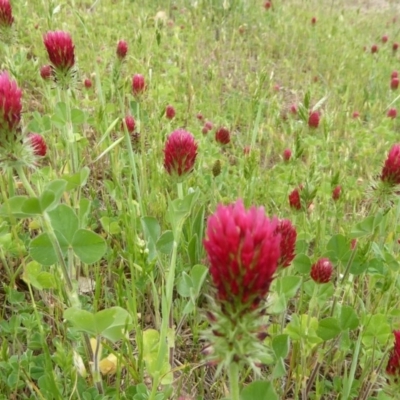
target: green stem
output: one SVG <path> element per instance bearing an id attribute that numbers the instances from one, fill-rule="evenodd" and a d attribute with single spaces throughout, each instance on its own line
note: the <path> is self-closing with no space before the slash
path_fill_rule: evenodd
<path id="1" fill-rule="evenodd" d="M 28 179 L 27 178 L 23 168 L 20 166 L 16 166 L 15 169 L 25 188 L 29 195 L 33 197 L 36 197 L 35 191 L 33 189 Z"/>
<path id="2" fill-rule="evenodd" d="M 73 173 L 76 173 L 78 170 L 79 161 L 78 159 L 77 142 L 76 142 L 73 130 L 73 126 L 71 118 L 71 108 L 69 98 L 69 93 L 68 89 L 63 91 L 66 108 L 66 117 L 67 121 L 66 132 L 66 138 L 71 160 L 71 168 Z"/>
<path id="3" fill-rule="evenodd" d="M 144 216 L 144 212 L 139 185 L 136 165 L 135 156 L 133 151 L 130 136 L 125 126 L 124 131 L 125 129 L 125 139 L 128 150 L 128 155 L 133 176 L 134 183 L 136 194 L 136 198 L 139 204 L 140 212 L 142 218 Z"/>
<path id="4" fill-rule="evenodd" d="M 356 369 L 358 365 L 359 352 L 360 352 L 363 327 L 364 326 L 360 326 L 358 339 L 356 343 L 354 351 L 352 357 L 352 361 L 349 376 L 345 376 L 343 382 L 344 382 L 343 387 L 343 393 L 341 399 L 346 400 L 349 398 L 352 386 L 355 376 Z"/>
<path id="5" fill-rule="evenodd" d="M 173 247 L 169 271 L 168 272 L 162 304 L 162 320 L 160 334 L 160 341 L 157 359 L 158 370 L 161 370 L 163 364 L 169 347 L 170 351 L 169 356 L 173 355 L 174 341 L 174 333 L 168 334 L 168 327 L 171 326 L 171 319 L 174 283 L 175 279 L 175 271 L 177 255 L 178 245 L 180 238 L 182 227 L 178 226 L 176 230 L 176 236 L 173 243 Z M 149 400 L 155 400 L 156 390 L 159 385 L 161 377 L 159 373 L 153 376 L 153 388 Z M 169 358 L 170 364 L 172 368 L 173 359 Z"/>
<path id="6" fill-rule="evenodd" d="M 230 400 L 240 400 L 239 378 L 239 367 L 238 363 L 234 362 L 231 362 L 228 371 L 229 378 L 230 394 Z"/>
<path id="7" fill-rule="evenodd" d="M 177 185 L 178 198 L 182 200 L 183 198 L 183 186 L 182 182 L 178 182 Z"/>
<path id="8" fill-rule="evenodd" d="M 101 355 L 100 351 L 101 347 L 100 348 L 101 343 L 100 338 L 98 335 L 96 338 L 96 346 L 95 351 L 93 355 L 93 370 L 92 374 L 95 385 L 99 393 L 102 394 L 104 393 L 102 382 L 102 380 L 99 368 L 99 363 Z"/>
<path id="9" fill-rule="evenodd" d="M 28 287 L 32 303 L 33 313 L 36 319 L 37 325 L 39 331 L 44 353 L 45 355 L 46 370 L 48 381 L 50 383 L 50 387 L 52 391 L 53 398 L 57 399 L 61 399 L 59 391 L 55 382 L 55 379 L 53 371 L 53 367 L 51 364 L 51 356 L 49 351 L 48 346 L 45 340 L 46 335 L 43 328 L 43 322 L 40 317 L 35 300 L 32 288 L 28 281 Z"/>

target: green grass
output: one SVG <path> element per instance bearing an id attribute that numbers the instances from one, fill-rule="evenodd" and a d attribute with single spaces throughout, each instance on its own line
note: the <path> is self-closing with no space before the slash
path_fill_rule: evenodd
<path id="1" fill-rule="evenodd" d="M 23 91 L 22 132 L 37 132 L 45 138 L 49 150 L 35 167 L 24 170 L 35 196 L 44 193 L 49 182 L 63 178 L 69 185 L 61 188 L 54 205 L 61 203 L 77 214 L 78 228 L 90 231 L 97 245 L 79 239 L 70 254 L 62 257 L 89 287 L 75 296 L 77 282 L 70 291 L 60 271 L 60 258 L 48 263 L 31 264 L 54 252 L 51 243 L 41 244 L 34 240 L 45 231 L 50 239 L 57 229 L 66 235 L 73 219 L 30 210 L 24 217 L 11 215 L 8 200 L 15 195 L 28 195 L 20 175 L 3 170 L 1 179 L 0 248 L 0 399 L 230 399 L 227 370 L 216 375 L 217 365 L 210 365 L 200 351 L 207 345 L 202 334 L 210 326 L 205 315 L 215 294 L 208 273 L 203 283 L 199 276 L 207 270 L 208 262 L 202 244 L 206 219 L 220 203 L 230 203 L 241 197 L 246 205 L 264 206 L 267 214 L 290 219 L 298 230 L 297 255 L 290 268 L 278 272 L 268 298 L 266 347 L 271 349 L 271 364 L 262 367 L 259 376 L 242 367 L 239 386 L 245 388 L 255 380 L 270 382 L 278 399 L 393 399 L 396 385 L 388 383 L 385 369 L 394 338 L 391 330 L 400 329 L 399 299 L 399 198 L 391 195 L 389 204 L 375 188 L 389 149 L 399 141 L 400 120 L 386 117 L 388 109 L 397 106 L 399 92 L 390 90 L 390 74 L 399 67 L 399 53 L 392 53 L 392 43 L 400 40 L 395 8 L 366 10 L 348 6 L 345 1 L 272 1 L 274 7 L 265 11 L 262 1 L 248 0 L 105 1 L 13 1 L 13 39 L 0 42 L 1 70 L 7 70 Z M 41 37 L 49 30 L 69 31 L 75 44 L 76 68 L 73 84 L 68 91 L 40 78 L 40 66 L 50 63 Z M 163 169 L 163 149 L 167 134 L 181 127 L 194 134 L 199 146 L 195 169 L 183 183 L 184 206 L 178 202 L 178 187 Z M 92 315 L 108 308 L 121 315 L 116 334 L 93 326 L 65 317 L 65 310 L 76 304 Z M 320 257 L 329 257 L 335 265 L 334 280 L 317 288 L 309 276 L 311 265 Z M 97 333 L 102 337 L 102 360 L 111 354 L 116 357 L 101 363 L 113 370 L 100 376 L 90 372 L 93 361 L 87 341 Z M 301 184 L 315 194 L 307 211 L 294 211 L 289 207 L 288 194 Z M 135 72 L 145 75 L 147 90 L 138 102 L 133 96 L 130 82 Z M 120 125 L 127 113 L 135 116 L 139 140 L 130 145 L 130 138 Z M 174 368 L 171 375 L 165 336 L 171 338 L 170 305 L 175 335 Z M 214 139 L 215 127 L 229 127 L 232 136 L 230 144 L 222 147 Z M 118 40 L 125 39 L 130 47 L 125 61 L 119 66 L 115 52 Z M 322 114 L 319 128 L 309 129 L 305 119 L 316 105 Z M 81 356 L 88 374 L 81 377 L 73 361 L 74 354 Z M 177 116 L 169 121 L 163 114 L 168 103 L 174 106 Z M 337 203 L 332 200 L 332 189 L 339 183 L 343 191 Z M 214 129 L 204 136 L 202 132 L 204 121 L 213 121 Z M 304 118 L 289 114 L 291 104 L 299 106 Z M 282 153 L 287 147 L 293 151 L 291 160 L 284 163 Z M 76 172 L 70 158 L 75 150 L 79 163 Z M 221 162 L 221 173 L 213 176 L 214 163 Z M 83 83 L 87 77 L 93 81 L 92 89 L 86 90 Z M 350 251 L 350 241 L 358 238 L 357 250 Z M 374 55 L 369 50 L 375 42 L 380 50 Z M 265 399 L 251 394 L 242 399 Z M 380 42 L 383 35 L 388 34 L 388 44 Z M 164 10 L 166 21 L 155 15 Z M 352 112 L 358 111 L 361 118 L 353 119 Z M 128 333 L 120 335 L 126 324 Z"/>

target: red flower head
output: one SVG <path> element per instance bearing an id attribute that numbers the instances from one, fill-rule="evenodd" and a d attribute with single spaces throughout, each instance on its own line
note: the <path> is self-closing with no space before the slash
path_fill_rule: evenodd
<path id="1" fill-rule="evenodd" d="M 28 137 L 32 146 L 34 150 L 34 154 L 38 156 L 45 156 L 47 151 L 47 147 L 46 143 L 44 139 L 41 135 L 34 133 L 29 133 Z"/>
<path id="2" fill-rule="evenodd" d="M 127 115 L 123 120 L 121 126 L 121 130 L 124 130 L 124 124 L 129 133 L 133 133 L 133 132 L 135 129 L 136 124 L 135 119 L 131 116 L 133 115 Z"/>
<path id="3" fill-rule="evenodd" d="M 312 265 L 310 273 L 311 278 L 315 281 L 315 282 L 320 284 L 329 282 L 331 278 L 333 271 L 333 267 L 331 261 L 327 258 L 322 258 Z"/>
<path id="4" fill-rule="evenodd" d="M 71 37 L 69 33 L 61 31 L 56 31 L 52 32 L 47 32 L 44 37 L 44 43 L 48 53 L 49 58 L 54 67 L 64 72 L 69 70 L 73 67 L 75 62 L 74 49 L 74 45 Z"/>
<path id="5" fill-rule="evenodd" d="M 192 134 L 182 129 L 178 129 L 170 134 L 167 139 L 164 150 L 164 167 L 170 175 L 182 176 L 189 173 L 193 170 L 197 154 L 197 144 Z"/>
<path id="6" fill-rule="evenodd" d="M 10 80 L 10 78 L 7 72 L 0 73 L 0 132 L 4 130 L 9 131 L 14 131 L 18 126 L 20 122 L 21 117 L 22 105 L 21 100 L 22 92 L 18 87 L 15 81 Z"/>
<path id="7" fill-rule="evenodd" d="M 391 89 L 394 90 L 398 88 L 399 86 L 399 78 L 395 77 L 391 79 Z"/>
<path id="8" fill-rule="evenodd" d="M 116 53 L 118 58 L 121 60 L 125 58 L 128 51 L 128 46 L 126 41 L 122 40 L 120 40 L 117 45 Z"/>
<path id="9" fill-rule="evenodd" d="M 287 149 L 284 150 L 283 154 L 283 158 L 285 161 L 289 161 L 292 155 L 292 154 L 291 150 L 287 148 Z"/>
<path id="10" fill-rule="evenodd" d="M 381 179 L 383 182 L 387 182 L 392 185 L 400 184 L 400 144 L 395 144 L 391 149 L 385 162 L 384 166 L 382 170 Z"/>
<path id="11" fill-rule="evenodd" d="M 387 35 L 383 35 L 381 41 L 382 39 L 382 43 L 387 43 L 388 39 L 388 36 Z"/>
<path id="12" fill-rule="evenodd" d="M 338 185 L 333 189 L 332 194 L 332 199 L 336 201 L 340 198 L 341 192 L 342 189 L 340 185 Z"/>
<path id="13" fill-rule="evenodd" d="M 121 130 L 124 130 L 124 125 L 125 125 L 129 133 L 133 133 L 136 125 L 134 118 L 130 115 L 127 115 L 123 120 L 121 126 Z"/>
<path id="14" fill-rule="evenodd" d="M 390 108 L 392 109 L 389 109 L 387 113 L 387 117 L 394 119 L 397 117 L 397 110 L 394 108 Z"/>
<path id="15" fill-rule="evenodd" d="M 389 375 L 400 375 L 400 331 L 393 331 L 393 333 L 395 338 L 394 347 L 391 352 L 390 355 L 386 369 L 386 373 Z"/>
<path id="16" fill-rule="evenodd" d="M 213 129 L 213 125 L 212 122 L 208 121 L 206 121 L 202 129 L 202 133 L 205 135 L 206 134 L 211 130 Z"/>
<path id="17" fill-rule="evenodd" d="M 320 115 L 318 111 L 314 111 L 309 113 L 308 126 L 312 128 L 318 128 L 320 121 Z"/>
<path id="18" fill-rule="evenodd" d="M 266 9 L 270 9 L 272 6 L 272 5 L 271 1 L 266 1 L 264 5 L 265 10 Z"/>
<path id="19" fill-rule="evenodd" d="M 359 118 L 360 117 L 360 113 L 358 111 L 354 111 L 352 115 L 352 118 L 355 119 Z"/>
<path id="20" fill-rule="evenodd" d="M 228 144 L 230 141 L 230 133 L 228 129 L 223 127 L 222 127 L 218 129 L 215 134 L 215 139 L 218 143 L 223 144 Z"/>
<path id="21" fill-rule="evenodd" d="M 132 79 L 132 88 L 134 96 L 139 95 L 145 90 L 146 86 L 144 76 L 140 74 L 135 74 Z"/>
<path id="22" fill-rule="evenodd" d="M 394 78 L 398 78 L 398 71 L 394 70 L 391 74 L 391 78 L 393 79 Z"/>
<path id="23" fill-rule="evenodd" d="M 40 70 L 40 74 L 43 79 L 46 80 L 50 79 L 52 75 L 53 71 L 52 72 L 52 67 L 49 65 L 43 65 Z"/>
<path id="24" fill-rule="evenodd" d="M 375 44 L 371 46 L 371 53 L 373 54 L 378 52 L 378 46 Z"/>
<path id="25" fill-rule="evenodd" d="M 299 210 L 301 209 L 301 205 L 300 192 L 301 188 L 295 188 L 289 195 L 289 201 L 290 207 L 295 209 Z"/>
<path id="26" fill-rule="evenodd" d="M 290 112 L 293 114 L 297 114 L 298 110 L 296 105 L 294 104 L 293 103 L 290 107 Z"/>
<path id="27" fill-rule="evenodd" d="M 14 19 L 12 15 L 12 8 L 9 0 L 0 0 L 0 26 L 5 27 L 11 27 L 13 23 Z"/>
<path id="28" fill-rule="evenodd" d="M 316 17 L 312 17 L 311 22 L 312 25 L 315 25 L 317 21 Z"/>
<path id="29" fill-rule="evenodd" d="M 84 80 L 84 85 L 86 89 L 90 89 L 92 86 L 92 82 L 91 80 L 87 78 L 87 79 Z"/>
<path id="30" fill-rule="evenodd" d="M 210 263 L 210 272 L 214 284 L 217 290 L 217 297 L 220 302 L 227 303 L 241 304 L 247 308 L 251 309 L 257 306 L 262 298 L 267 294 L 278 264 L 280 253 L 280 245 L 281 235 L 276 233 L 278 222 L 275 218 L 271 220 L 265 216 L 263 208 L 252 207 L 248 210 L 244 209 L 243 201 L 239 200 L 234 204 L 225 206 L 220 204 L 215 212 L 208 220 L 204 244 Z"/>
<path id="31" fill-rule="evenodd" d="M 202 121 L 204 118 L 205 117 L 201 114 L 203 113 L 197 113 L 196 118 L 200 121 Z"/>
<path id="32" fill-rule="evenodd" d="M 392 48 L 392 49 L 394 52 L 398 50 L 399 45 L 397 42 L 393 43 Z"/>
<path id="33" fill-rule="evenodd" d="M 295 256 L 295 248 L 297 236 L 297 233 L 295 228 L 292 224 L 290 220 L 284 219 L 280 220 L 275 233 L 279 233 L 281 235 L 280 248 L 280 257 L 278 262 L 278 266 L 284 268 L 289 266 L 293 260 Z"/>
<path id="34" fill-rule="evenodd" d="M 165 112 L 166 118 L 171 120 L 175 117 L 176 113 L 176 112 L 173 106 L 169 105 L 167 105 Z"/>

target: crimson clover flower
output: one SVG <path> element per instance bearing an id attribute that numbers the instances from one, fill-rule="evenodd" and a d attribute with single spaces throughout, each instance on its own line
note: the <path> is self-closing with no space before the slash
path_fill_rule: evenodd
<path id="1" fill-rule="evenodd" d="M 391 185 L 395 185 L 400 184 L 400 144 L 394 144 L 390 150 L 387 158 L 383 167 L 381 175 L 381 180 Z"/>
<path id="2" fill-rule="evenodd" d="M 139 74 L 135 74 L 132 79 L 132 86 L 133 94 L 136 96 L 141 95 L 139 94 L 143 93 L 146 88 L 145 79 L 143 75 Z"/>
<path id="3" fill-rule="evenodd" d="M 43 40 L 50 60 L 53 65 L 58 71 L 66 72 L 68 71 L 75 65 L 74 45 L 71 37 L 69 33 L 62 31 L 48 31 L 44 36 Z"/>
<path id="4" fill-rule="evenodd" d="M 15 81 L 11 80 L 7 72 L 2 72 L 0 75 L 0 132 L 6 131 L 7 132 L 11 132 L 15 131 L 18 127 L 20 122 L 21 117 L 22 105 L 21 101 L 22 93 Z"/>
<path id="5" fill-rule="evenodd" d="M 295 256 L 295 250 L 297 235 L 296 228 L 292 224 L 290 220 L 284 219 L 279 221 L 276 231 L 278 233 L 281 235 L 280 246 L 280 257 L 278 261 L 278 266 L 284 268 L 289 266 L 293 260 Z"/>
<path id="6" fill-rule="evenodd" d="M 43 151 L 43 146 L 39 148 L 29 135 L 25 135 L 20 127 L 22 108 L 22 92 L 15 81 L 10 78 L 9 73 L 5 71 L 0 73 L 0 165 L 1 169 L 5 170 L 16 167 L 23 166 L 34 167 L 38 155 L 42 155 Z"/>
<path id="7" fill-rule="evenodd" d="M 301 205 L 300 190 L 302 190 L 301 186 L 300 188 L 295 188 L 289 195 L 289 201 L 290 207 L 296 209 L 296 210 L 300 210 L 301 209 Z"/>
<path id="8" fill-rule="evenodd" d="M 318 128 L 320 121 L 320 114 L 318 111 L 314 111 L 309 113 L 308 124 L 309 127 L 314 128 Z"/>
<path id="9" fill-rule="evenodd" d="M 121 124 L 121 130 L 125 129 L 124 128 L 124 124 L 126 126 L 127 130 L 129 133 L 133 133 L 135 128 L 136 124 L 134 117 L 130 115 L 127 115 L 123 120 Z"/>
<path id="10" fill-rule="evenodd" d="M 126 57 L 128 50 L 128 46 L 126 41 L 122 40 L 120 40 L 117 45 L 117 49 L 116 51 L 117 57 L 121 60 L 122 60 Z"/>
<path id="11" fill-rule="evenodd" d="M 389 375 L 395 376 L 396 375 L 400 375 L 400 330 L 396 331 L 393 331 L 394 337 L 395 339 L 394 346 L 390 354 L 388 362 L 386 369 L 386 373 Z"/>
<path id="12" fill-rule="evenodd" d="M 320 258 L 317 262 L 312 265 L 310 273 L 311 278 L 318 284 L 327 283 L 330 281 L 332 275 L 333 269 L 333 267 L 331 261 L 327 258 Z"/>
<path id="13" fill-rule="evenodd" d="M 38 156 L 44 157 L 46 155 L 47 151 L 47 147 L 46 143 L 44 139 L 41 135 L 34 133 L 29 133 L 28 137 L 34 150 L 34 154 Z"/>
<path id="14" fill-rule="evenodd" d="M 168 174 L 181 177 L 189 173 L 193 170 L 197 154 L 197 144 L 192 134 L 182 129 L 177 129 L 169 135 L 165 144 L 164 153 L 164 166 Z"/>
<path id="15" fill-rule="evenodd" d="M 223 144 L 229 144 L 230 140 L 230 132 L 227 128 L 223 127 L 222 127 L 218 129 L 215 134 L 215 139 L 218 143 Z"/>
<path id="16" fill-rule="evenodd" d="M 278 261 L 280 257 L 280 248 L 281 234 L 277 233 L 278 221 L 275 217 L 271 220 L 267 218 L 262 207 L 258 208 L 253 206 L 248 210 L 244 209 L 243 201 L 239 200 L 235 203 L 225 206 L 220 204 L 215 213 L 209 217 L 204 244 L 211 265 L 210 271 L 219 302 L 242 305 L 246 308 L 255 308 L 267 293 L 278 265 Z"/>
<path id="17" fill-rule="evenodd" d="M 8 28 L 12 26 L 14 19 L 12 13 L 12 8 L 9 0 L 0 0 L 0 26 L 3 27 Z"/>

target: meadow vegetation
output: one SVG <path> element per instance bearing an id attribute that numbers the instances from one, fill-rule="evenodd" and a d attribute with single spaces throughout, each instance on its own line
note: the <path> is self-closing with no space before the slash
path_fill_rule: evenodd
<path id="1" fill-rule="evenodd" d="M 386 400 L 398 398 L 400 367 L 400 226 L 400 120 L 398 115 L 400 56 L 400 8 L 385 2 L 349 2 L 342 0 L 28 0 L 0 0 L 0 304 L 0 400 L 19 399 L 252 400 L 295 399 Z"/>

